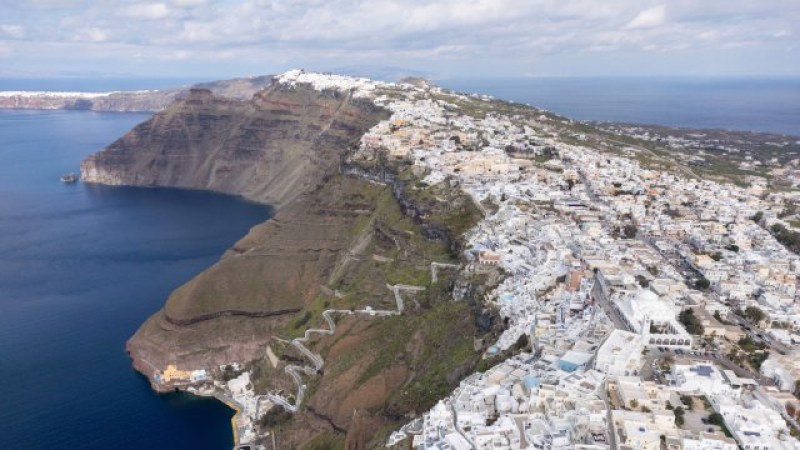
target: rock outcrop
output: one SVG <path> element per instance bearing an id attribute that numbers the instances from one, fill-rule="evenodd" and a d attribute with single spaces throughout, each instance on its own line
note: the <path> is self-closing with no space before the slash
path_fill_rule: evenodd
<path id="1" fill-rule="evenodd" d="M 385 113 L 368 101 L 333 91 L 318 92 L 310 88 L 289 88 L 276 84 L 258 93 L 249 102 L 214 95 L 210 89 L 195 88 L 169 108 L 143 123 L 101 152 L 91 156 L 83 162 L 81 172 L 84 181 L 116 185 L 163 186 L 210 190 L 243 196 L 255 201 L 281 206 L 320 184 L 324 177 L 335 173 L 341 159 L 350 146 Z"/>

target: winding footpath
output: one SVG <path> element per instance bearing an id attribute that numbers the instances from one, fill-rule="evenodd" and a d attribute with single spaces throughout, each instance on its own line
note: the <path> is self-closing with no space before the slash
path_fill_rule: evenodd
<path id="1" fill-rule="evenodd" d="M 303 365 L 289 364 L 284 368 L 285 373 L 291 377 L 297 386 L 297 392 L 293 404 L 288 398 L 276 393 L 267 393 L 266 397 L 273 403 L 282 407 L 287 411 L 295 413 L 303 402 L 307 386 L 303 383 L 302 374 L 313 376 L 320 373 L 324 366 L 324 360 L 321 355 L 313 352 L 306 346 L 312 335 L 329 336 L 335 333 L 336 325 L 332 315 L 350 315 L 359 314 L 373 316 L 386 316 L 401 315 L 405 308 L 400 292 L 404 290 L 416 292 L 425 291 L 426 287 L 400 284 L 394 285 L 386 284 L 387 288 L 393 292 L 396 302 L 396 310 L 375 310 L 369 307 L 364 309 L 356 310 L 328 309 L 323 312 L 322 316 L 329 328 L 311 328 L 306 330 L 303 337 L 293 339 L 290 344 L 309 360 L 310 365 Z"/>
<path id="2" fill-rule="evenodd" d="M 431 279 L 432 283 L 436 283 L 438 280 L 438 270 L 436 269 L 443 268 L 450 268 L 457 269 L 461 267 L 456 264 L 433 262 L 430 264 L 431 274 Z"/>

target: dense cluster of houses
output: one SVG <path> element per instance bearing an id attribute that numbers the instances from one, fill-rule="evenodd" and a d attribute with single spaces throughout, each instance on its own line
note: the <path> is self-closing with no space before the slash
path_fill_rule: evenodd
<path id="1" fill-rule="evenodd" d="M 800 309 L 795 301 L 800 259 L 776 241 L 766 228 L 785 221 L 780 218 L 790 194 L 766 192 L 758 182 L 747 188 L 695 179 L 664 170 L 647 169 L 636 160 L 563 140 L 565 121 L 544 114 L 506 115 L 488 111 L 486 98 L 451 93 L 430 85 L 393 84 L 340 76 L 291 71 L 277 79 L 288 86 L 307 83 L 320 90 L 335 89 L 370 99 L 393 113 L 365 134 L 353 160 L 370 160 L 383 156 L 412 165 L 428 186 L 456 181 L 485 212 L 485 218 L 466 234 L 468 271 L 501 267 L 506 278 L 487 298 L 508 325 L 484 356 L 495 363 L 490 369 L 468 376 L 452 394 L 390 436 L 388 446 L 410 440 L 415 449 L 637 449 L 800 450 L 800 442 L 789 435 L 798 425 L 785 411 L 800 374 L 796 357 L 775 353 L 762 364 L 763 373 L 777 385 L 769 388 L 721 366 L 714 358 L 676 360 L 657 377 L 644 375 L 657 369 L 652 353 L 693 351 L 714 340 L 734 342 L 747 335 L 737 324 L 719 320 L 738 310 L 756 306 L 765 316 L 760 328 L 773 342 L 787 344 L 799 341 Z M 678 318 L 687 309 L 703 324 L 703 336 L 691 333 Z"/>
<path id="2" fill-rule="evenodd" d="M 376 101 L 394 111 L 391 119 L 373 129 L 362 140 L 362 157 L 380 149 L 425 170 L 425 183 L 434 184 L 455 178 L 478 203 L 495 205 L 480 224 L 468 234 L 468 255 L 479 265 L 501 265 L 507 276 L 490 298 L 509 325 L 487 354 L 489 358 L 515 347 L 527 335 L 532 356 L 524 354 L 465 380 L 453 395 L 393 436 L 393 441 L 411 437 L 416 448 L 609 448 L 614 440 L 620 448 L 660 448 L 666 437 L 670 448 L 736 448 L 759 449 L 800 448 L 775 404 L 756 400 L 752 378 L 744 380 L 710 362 L 698 369 L 701 378 L 717 372 L 731 375 L 709 385 L 745 387 L 747 394 L 731 395 L 705 390 L 677 366 L 668 387 L 639 379 L 648 349 L 693 350 L 702 336 L 692 335 L 677 318 L 683 309 L 692 308 L 716 336 L 738 338 L 742 330 L 714 318 L 754 305 L 766 313 L 767 333 L 777 321 L 783 324 L 775 339 L 793 340 L 800 316 L 794 301 L 800 259 L 777 242 L 763 226 L 778 216 L 785 198 L 765 196 L 759 185 L 752 189 L 690 179 L 670 172 L 645 169 L 636 160 L 564 143 L 557 135 L 552 119 L 470 114 L 463 102 L 480 101 L 426 86 L 414 89 L 407 99 L 379 95 Z M 701 427 L 678 426 L 675 422 L 676 391 L 708 398 L 712 409 L 721 415 L 733 438 Z M 742 419 L 763 406 L 781 419 L 769 430 Z M 633 411 L 625 399 L 645 392 L 656 397 L 648 411 Z M 574 385 L 589 388 L 578 408 L 571 404 Z M 687 285 L 687 270 L 708 281 L 707 287 Z M 539 401 L 546 392 L 552 392 L 559 406 Z M 614 386 L 614 406 L 600 400 Z M 790 369 L 778 368 L 776 374 L 793 382 Z M 760 212 L 765 224 L 752 220 Z"/>

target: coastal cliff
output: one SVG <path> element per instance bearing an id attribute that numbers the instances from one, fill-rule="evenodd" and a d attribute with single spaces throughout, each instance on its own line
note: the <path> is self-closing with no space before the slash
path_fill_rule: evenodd
<path id="1" fill-rule="evenodd" d="M 163 186 L 210 190 L 242 196 L 255 201 L 281 206 L 319 184 L 324 176 L 334 173 L 345 153 L 363 133 L 386 115 L 371 103 L 334 91 L 319 93 L 311 89 L 291 89 L 275 84 L 258 93 L 249 102 L 217 96 L 210 89 L 194 88 L 169 108 L 143 123 L 101 152 L 91 156 L 82 163 L 81 173 L 84 181 L 116 185 Z"/>
<path id="2" fill-rule="evenodd" d="M 356 448 L 380 442 L 410 414 L 428 408 L 474 368 L 480 355 L 473 338 L 490 330 L 478 302 L 487 280 L 466 278 L 449 269 L 432 280 L 433 262 L 459 265 L 459 235 L 479 220 L 479 210 L 455 183 L 423 189 L 416 185 L 420 175 L 409 166 L 386 162 L 361 166 L 346 161 L 367 131 L 389 116 L 389 112 L 351 91 L 274 83 L 247 100 L 224 97 L 200 86 L 81 164 L 83 181 L 116 185 L 161 186 L 211 190 L 245 197 L 275 207 L 274 218 L 254 227 L 211 267 L 174 291 L 162 309 L 149 318 L 126 345 L 136 369 L 148 377 L 156 390 L 169 390 L 182 386 L 156 382 L 167 365 L 206 369 L 217 378 L 233 376 L 221 368 L 239 362 L 249 374 L 255 396 L 292 392 L 296 385 L 283 369 L 308 357 L 287 342 L 309 328 L 324 327 L 323 309 L 346 311 L 394 308 L 398 293 L 387 289 L 387 285 L 420 285 L 424 291 L 405 294 L 409 306 L 403 315 L 336 319 L 337 331 L 308 345 L 330 364 L 309 380 L 305 403 L 290 420 L 279 405 L 258 414 L 257 439 L 280 423 L 280 443 L 300 447 L 331 436 Z M 469 301 L 455 303 L 450 300 L 454 285 L 459 285 Z"/>
<path id="3" fill-rule="evenodd" d="M 180 87 L 171 89 L 159 90 L 107 92 L 64 92 L 0 91 L 0 109 L 68 110 L 88 110 L 100 112 L 153 112 L 162 111 L 176 100 L 188 95 L 189 87 Z M 219 97 L 240 100 L 248 100 L 256 92 L 271 84 L 273 78 L 266 76 L 259 77 L 225 80 L 198 84 L 196 87 L 207 89 Z"/>

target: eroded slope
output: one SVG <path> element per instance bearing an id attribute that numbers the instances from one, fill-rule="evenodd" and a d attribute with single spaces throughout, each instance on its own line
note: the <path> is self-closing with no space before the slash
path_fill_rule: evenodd
<path id="1" fill-rule="evenodd" d="M 82 176 L 85 181 L 116 185 L 163 186 L 211 190 L 238 195 L 257 201 L 281 206 L 318 185 L 325 176 L 335 172 L 342 157 L 351 145 L 385 114 L 370 102 L 352 98 L 347 94 L 331 91 L 319 92 L 303 87 L 290 88 L 277 84 L 258 93 L 249 101 L 216 97 L 207 89 L 192 89 L 188 96 L 134 129 L 104 150 L 86 159 L 82 165 Z"/>

